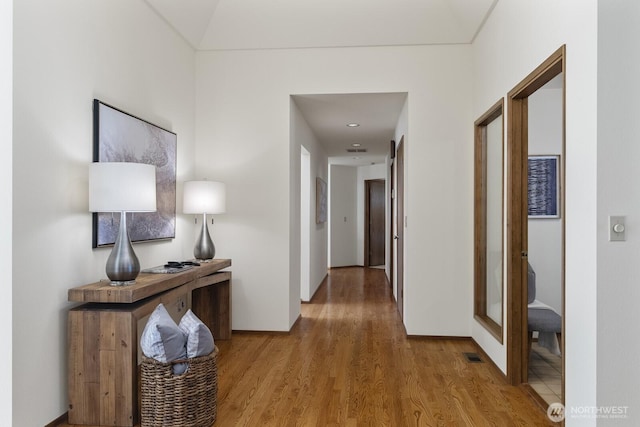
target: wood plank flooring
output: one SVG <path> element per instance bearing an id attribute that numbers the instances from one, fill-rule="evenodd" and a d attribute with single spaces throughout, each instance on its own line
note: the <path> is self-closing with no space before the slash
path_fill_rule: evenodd
<path id="1" fill-rule="evenodd" d="M 477 351 L 475 343 L 465 340 L 407 339 L 383 270 L 374 269 L 347 268 L 333 270 L 310 304 L 302 304 L 302 317 L 289 334 L 236 333 L 231 342 L 220 342 L 218 414 L 217 426 L 362 426 L 534 426 L 553 425 L 522 389 L 507 385 L 490 363 L 468 363 L 461 353 Z"/>
<path id="2" fill-rule="evenodd" d="M 234 333 L 232 340 L 215 342 L 220 350 L 218 362 L 219 388 L 216 427 L 231 426 L 508 426 L 554 426 L 522 388 L 509 386 L 491 363 L 469 363 L 462 352 L 477 352 L 478 348 L 471 340 L 414 338 L 407 338 L 383 270 L 356 268 L 332 269 L 327 279 L 309 304 L 302 304 L 302 316 L 290 333 Z"/>

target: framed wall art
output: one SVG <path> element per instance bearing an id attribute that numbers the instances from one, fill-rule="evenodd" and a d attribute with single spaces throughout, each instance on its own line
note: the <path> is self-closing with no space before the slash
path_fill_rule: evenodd
<path id="1" fill-rule="evenodd" d="M 316 223 L 319 224 L 327 222 L 327 184 L 322 178 L 316 177 Z"/>
<path id="2" fill-rule="evenodd" d="M 94 162 L 132 162 L 156 165 L 156 182 L 157 212 L 129 214 L 128 221 L 130 240 L 134 242 L 150 241 L 174 238 L 176 217 L 176 163 L 177 135 L 172 132 L 95 99 L 93 103 L 93 126 Z M 120 216 L 109 213 L 93 213 L 93 248 L 112 245 L 115 241 L 119 227 Z"/>
<path id="3" fill-rule="evenodd" d="M 533 155 L 528 157 L 528 215 L 530 219 L 541 218 L 560 218 L 560 162 L 560 155 Z"/>

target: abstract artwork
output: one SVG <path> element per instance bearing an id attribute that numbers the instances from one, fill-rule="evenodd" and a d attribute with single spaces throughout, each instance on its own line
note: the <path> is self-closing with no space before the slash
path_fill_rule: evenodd
<path id="1" fill-rule="evenodd" d="M 529 156 L 528 161 L 528 216 L 531 218 L 560 218 L 560 185 L 559 155 L 550 155 L 548 156 Z"/>
<path id="2" fill-rule="evenodd" d="M 132 242 L 148 241 L 175 238 L 176 202 L 176 163 L 177 135 L 169 131 L 104 103 L 96 99 L 93 106 L 94 140 L 94 162 L 132 162 L 156 165 L 156 186 L 157 212 L 128 214 L 129 235 Z M 95 213 L 93 223 L 93 248 L 111 245 L 115 242 L 121 216 L 110 213 Z"/>
<path id="3" fill-rule="evenodd" d="M 322 179 L 318 177 L 316 180 L 316 224 L 326 223 L 327 219 L 327 183 Z"/>

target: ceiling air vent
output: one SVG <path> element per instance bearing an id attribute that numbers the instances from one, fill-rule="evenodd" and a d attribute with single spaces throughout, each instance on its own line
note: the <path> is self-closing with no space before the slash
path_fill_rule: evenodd
<path id="1" fill-rule="evenodd" d="M 367 151 L 367 149 L 363 148 L 349 148 L 345 150 L 350 153 L 366 153 Z"/>

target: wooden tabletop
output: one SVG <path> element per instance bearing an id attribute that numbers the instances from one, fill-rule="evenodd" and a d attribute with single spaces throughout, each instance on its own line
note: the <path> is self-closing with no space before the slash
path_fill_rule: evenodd
<path id="1" fill-rule="evenodd" d="M 231 259 L 215 259 L 208 262 L 201 262 L 200 265 L 182 272 L 166 274 L 150 273 L 140 273 L 134 284 L 122 286 L 111 286 L 109 279 L 70 289 L 68 293 L 68 300 L 74 302 L 119 303 L 133 303 L 151 296 L 182 285 L 189 282 L 211 274 L 231 266 Z"/>

